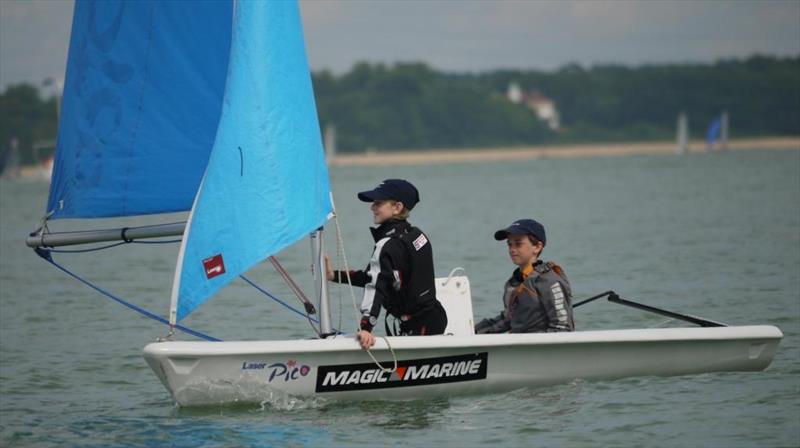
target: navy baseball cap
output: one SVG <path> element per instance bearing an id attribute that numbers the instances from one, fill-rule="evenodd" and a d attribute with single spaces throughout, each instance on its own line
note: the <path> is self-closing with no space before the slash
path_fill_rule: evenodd
<path id="1" fill-rule="evenodd" d="M 410 211 L 420 200 L 418 190 L 408 181 L 401 179 L 386 179 L 374 189 L 358 193 L 357 197 L 362 201 L 367 202 L 372 202 L 378 200 L 392 199 L 401 202 Z"/>
<path id="2" fill-rule="evenodd" d="M 546 237 L 545 230 L 542 224 L 532 219 L 521 219 L 514 222 L 506 228 L 495 232 L 494 237 L 498 241 L 507 239 L 509 235 L 532 235 L 544 245 L 546 244 Z"/>

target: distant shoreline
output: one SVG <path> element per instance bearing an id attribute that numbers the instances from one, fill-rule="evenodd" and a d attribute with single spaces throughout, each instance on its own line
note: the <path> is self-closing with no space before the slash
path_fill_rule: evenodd
<path id="1" fill-rule="evenodd" d="M 448 149 L 401 151 L 366 153 L 341 153 L 328 160 L 329 166 L 367 166 L 433 164 L 458 162 L 507 161 L 547 158 L 600 157 L 633 155 L 663 155 L 676 153 L 676 143 L 670 141 L 658 142 L 610 143 L 513 147 L 502 147 L 487 149 Z M 733 139 L 729 142 L 728 150 L 770 150 L 774 149 L 793 150 L 800 150 L 800 137 L 771 137 L 767 138 Z M 689 142 L 687 153 L 706 153 L 705 141 L 697 140 Z"/>

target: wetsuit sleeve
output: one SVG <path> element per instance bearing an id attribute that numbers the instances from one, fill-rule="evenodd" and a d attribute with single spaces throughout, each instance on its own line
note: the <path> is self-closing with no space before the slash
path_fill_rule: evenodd
<path id="1" fill-rule="evenodd" d="M 503 310 L 495 318 L 486 318 L 477 323 L 474 330 L 476 334 L 502 333 L 507 332 L 511 329 L 511 322 L 509 318 L 507 310 Z M 505 303 L 505 298 L 508 293 L 509 295 L 508 286 L 504 287 L 504 292 L 502 301 Z"/>
<path id="2" fill-rule="evenodd" d="M 367 272 L 363 270 L 349 270 L 350 281 L 353 286 L 360 287 L 364 287 L 369 281 L 369 276 Z M 348 284 L 348 276 L 346 271 L 336 270 L 338 271 L 334 271 L 334 277 L 332 281 L 336 283 Z"/>
<path id="3" fill-rule="evenodd" d="M 362 317 L 360 324 L 361 329 L 371 332 L 376 323 L 382 307 L 391 295 L 391 290 L 399 290 L 402 285 L 398 268 L 400 260 L 398 259 L 403 250 L 402 243 L 394 239 L 384 238 L 376 243 L 375 249 L 368 270 L 369 281 L 364 285 L 365 291 L 361 306 Z"/>
<path id="4" fill-rule="evenodd" d="M 553 332 L 574 331 L 574 325 L 572 315 L 572 309 L 567 295 L 570 288 L 564 287 L 560 281 L 552 279 L 544 282 L 537 282 L 537 290 L 539 293 L 541 302 L 547 316 L 548 324 L 545 332 Z"/>
<path id="5" fill-rule="evenodd" d="M 510 320 L 506 317 L 505 312 L 501 312 L 499 315 L 493 318 L 485 318 L 475 325 L 475 333 L 478 334 L 503 333 L 509 331 L 511 327 Z"/>

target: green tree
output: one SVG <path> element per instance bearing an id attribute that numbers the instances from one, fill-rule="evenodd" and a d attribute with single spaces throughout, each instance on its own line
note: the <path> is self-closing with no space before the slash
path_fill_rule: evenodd
<path id="1" fill-rule="evenodd" d="M 34 144 L 38 142 L 55 140 L 57 127 L 57 114 L 55 97 L 43 101 L 37 88 L 29 84 L 18 84 L 7 88 L 5 92 L 0 96 L 0 153 L 4 154 L 10 149 L 11 139 L 17 139 L 21 163 L 28 164 L 39 162 L 36 157 L 44 154 L 34 154 Z"/>

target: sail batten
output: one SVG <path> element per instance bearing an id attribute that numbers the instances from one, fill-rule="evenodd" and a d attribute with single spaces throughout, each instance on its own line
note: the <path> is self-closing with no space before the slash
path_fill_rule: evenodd
<path id="1" fill-rule="evenodd" d="M 323 225 L 331 210 L 329 182 L 306 55 L 298 6 L 296 2 L 236 2 L 231 47 L 223 107 L 212 152 L 184 236 L 177 268 L 170 316 L 173 323 L 182 319 L 237 276 Z"/>

